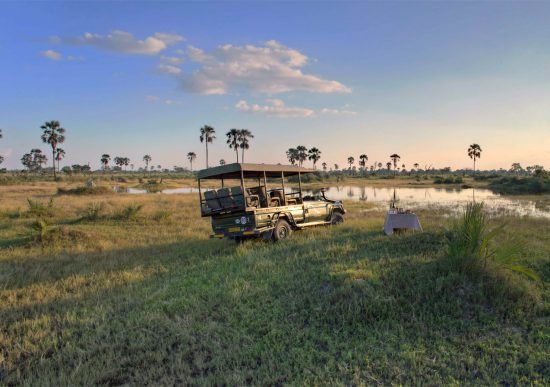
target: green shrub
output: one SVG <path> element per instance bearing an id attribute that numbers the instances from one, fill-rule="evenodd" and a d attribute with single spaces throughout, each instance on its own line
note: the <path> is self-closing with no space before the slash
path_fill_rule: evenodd
<path id="1" fill-rule="evenodd" d="M 538 275 L 529 269 L 516 263 L 517 256 L 521 250 L 521 246 L 513 241 L 498 244 L 494 243 L 494 238 L 502 232 L 504 224 L 489 231 L 486 216 L 483 210 L 483 203 L 469 203 L 462 217 L 453 226 L 447 237 L 447 253 L 453 268 L 461 272 L 472 273 L 481 270 L 485 270 L 491 265 L 523 274 L 535 280 L 539 279 Z"/>
<path id="2" fill-rule="evenodd" d="M 54 215 L 54 207 L 53 198 L 50 198 L 49 202 L 46 204 L 28 198 L 27 200 L 29 208 L 28 212 L 32 215 L 39 217 L 48 217 Z"/>
<path id="3" fill-rule="evenodd" d="M 547 175 L 541 174 L 543 175 L 520 178 L 515 176 L 513 177 L 503 177 L 490 183 L 489 188 L 497 193 L 506 194 L 537 194 L 550 193 L 550 179 Z"/>
<path id="4" fill-rule="evenodd" d="M 94 221 L 100 218 L 101 214 L 102 211 L 104 207 L 103 203 L 99 202 L 93 202 L 88 205 L 85 209 L 83 213 L 82 218 L 83 220 Z"/>
<path id="5" fill-rule="evenodd" d="M 130 220 L 135 219 L 143 207 L 143 204 L 136 204 L 132 203 L 124 207 L 116 216 L 116 218 L 123 220 Z"/>
<path id="6" fill-rule="evenodd" d="M 48 225 L 46 221 L 44 219 L 38 218 L 31 225 L 32 235 L 33 239 L 35 242 L 42 243 L 46 238 L 46 237 L 48 230 Z"/>
<path id="7" fill-rule="evenodd" d="M 159 210 L 153 215 L 153 219 L 158 222 L 164 221 L 169 219 L 171 215 L 172 214 L 168 211 L 164 210 Z"/>
<path id="8" fill-rule="evenodd" d="M 449 176 L 446 177 L 436 176 L 434 180 L 434 184 L 460 184 L 464 183 L 462 177 L 458 176 L 457 177 Z"/>

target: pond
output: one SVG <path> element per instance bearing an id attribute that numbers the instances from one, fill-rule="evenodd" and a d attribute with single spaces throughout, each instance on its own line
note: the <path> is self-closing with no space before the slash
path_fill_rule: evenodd
<path id="1" fill-rule="evenodd" d="M 458 213 L 462 211 L 466 204 L 474 200 L 478 202 L 484 202 L 486 210 L 493 215 L 505 215 L 524 216 L 545 217 L 550 218 L 550 207 L 541 200 L 533 200 L 519 199 L 512 196 L 503 196 L 495 193 L 488 189 L 435 188 L 431 187 L 425 188 L 411 188 L 407 187 L 389 188 L 378 188 L 370 186 L 361 187 L 355 186 L 336 186 L 326 188 L 325 193 L 327 198 L 335 200 L 358 200 L 376 204 L 380 206 L 388 207 L 395 194 L 396 206 L 408 209 L 440 209 L 449 210 L 453 213 Z M 319 191 L 309 190 L 304 194 L 314 194 Z"/>
<path id="2" fill-rule="evenodd" d="M 388 188 L 380 188 L 369 186 L 332 186 L 325 189 L 326 197 L 333 200 L 351 201 L 362 201 L 375 204 L 380 207 L 387 208 L 395 193 L 397 201 L 397 206 L 412 210 L 417 209 L 439 209 L 448 211 L 457 214 L 472 200 L 485 203 L 486 210 L 493 215 L 505 215 L 543 217 L 550 218 L 550 206 L 542 200 L 533 200 L 519 199 L 512 196 L 502 196 L 486 189 L 436 188 L 432 187 L 426 188 L 412 188 L 408 187 Z M 175 188 L 152 192 L 145 189 L 131 188 L 117 190 L 117 192 L 124 192 L 130 194 L 143 194 L 147 193 L 168 194 L 185 194 L 198 193 L 198 188 L 184 187 L 182 188 Z M 303 195 L 317 194 L 319 190 L 304 190 Z"/>

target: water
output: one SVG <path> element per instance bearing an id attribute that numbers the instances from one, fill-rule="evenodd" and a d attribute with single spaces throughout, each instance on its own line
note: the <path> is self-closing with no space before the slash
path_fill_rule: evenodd
<path id="1" fill-rule="evenodd" d="M 444 210 L 453 214 L 459 214 L 467 204 L 473 200 L 485 203 L 486 210 L 493 215 L 529 216 L 550 218 L 550 207 L 541 200 L 533 200 L 519 199 L 509 196 L 498 195 L 487 189 L 435 188 L 411 188 L 407 187 L 391 188 L 378 188 L 370 186 L 361 187 L 357 186 L 332 186 L 325 189 L 326 197 L 333 200 L 352 201 L 362 201 L 374 204 L 381 208 L 387 208 L 394 195 L 394 190 L 397 201 L 396 206 L 408 209 L 425 209 Z M 148 193 L 165 194 L 187 194 L 198 193 L 198 188 L 182 187 L 152 192 L 145 189 L 129 188 L 114 190 L 130 194 L 144 194 Z M 319 190 L 304 190 L 302 194 L 307 195 L 318 194 Z"/>
<path id="2" fill-rule="evenodd" d="M 131 188 L 115 187 L 115 191 L 119 193 L 138 194 L 156 193 L 159 194 L 183 194 L 198 193 L 198 188 L 186 187 L 168 189 L 164 189 L 159 191 L 154 190 L 154 191 L 138 188 Z"/>
<path id="3" fill-rule="evenodd" d="M 328 199 L 347 201 L 347 200 L 362 201 L 375 204 L 379 206 L 387 208 L 395 195 L 397 200 L 396 206 L 408 209 L 443 209 L 456 214 L 462 211 L 466 204 L 474 200 L 478 202 L 484 202 L 486 210 L 493 215 L 529 216 L 550 218 L 550 208 L 540 200 L 533 200 L 519 199 L 509 196 L 502 196 L 487 189 L 435 188 L 411 188 L 407 187 L 391 188 L 385 188 L 349 186 L 334 187 L 325 188 L 325 194 Z M 303 194 L 317 194 L 317 190 L 306 190 Z"/>

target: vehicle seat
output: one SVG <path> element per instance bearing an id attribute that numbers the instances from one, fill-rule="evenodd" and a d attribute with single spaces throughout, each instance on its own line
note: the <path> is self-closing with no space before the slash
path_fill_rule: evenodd
<path id="1" fill-rule="evenodd" d="M 284 203 L 283 196 L 282 192 L 278 190 L 274 190 L 270 192 L 270 206 L 279 206 L 283 204 Z"/>
<path id="2" fill-rule="evenodd" d="M 264 194 L 263 189 L 260 187 L 254 187 L 252 188 L 247 188 L 247 192 L 250 197 L 255 197 L 260 200 L 259 201 L 261 207 L 266 207 L 268 206 L 267 199 Z"/>
<path id="3" fill-rule="evenodd" d="M 257 195 L 244 194 L 241 186 L 231 187 L 231 193 L 236 206 L 241 207 L 245 207 L 245 202 L 247 207 L 258 207 L 259 203 L 259 199 Z"/>
<path id="4" fill-rule="evenodd" d="M 219 201 L 217 197 L 217 194 L 215 190 L 208 190 L 210 191 L 205 191 L 204 196 L 206 203 L 208 207 L 211 211 L 217 211 L 221 209 L 221 206 Z"/>
<path id="5" fill-rule="evenodd" d="M 223 208 L 226 209 L 230 208 L 235 207 L 235 202 L 231 196 L 231 192 L 229 188 L 222 188 L 217 191 L 217 196 Z"/>

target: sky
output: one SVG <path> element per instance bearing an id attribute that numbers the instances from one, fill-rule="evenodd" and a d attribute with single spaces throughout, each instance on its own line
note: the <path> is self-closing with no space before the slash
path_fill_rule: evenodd
<path id="1" fill-rule="evenodd" d="M 150 154 L 154 165 L 188 167 L 187 152 L 197 153 L 196 167 L 205 167 L 205 150 L 199 139 L 199 128 L 206 124 L 215 127 L 217 137 L 210 146 L 210 164 L 235 161 L 235 156 L 225 143 L 225 133 L 232 128 L 247 128 L 255 135 L 244 161 L 263 163 L 286 163 L 285 150 L 300 145 L 321 149 L 321 162 L 345 166 L 348 156 L 369 155 L 368 165 L 389 160 L 389 155 L 397 152 L 408 169 L 415 163 L 425 166 L 461 168 L 472 167 L 466 151 L 470 143 L 479 143 L 483 151 L 477 166 L 482 169 L 509 168 L 512 163 L 550 165 L 550 3 L 546 2 L 276 2 L 0 2 L 0 124 L 4 137 L 0 142 L 0 154 L 6 159 L 1 167 L 21 168 L 20 157 L 34 148 L 49 149 L 40 140 L 40 126 L 48 120 L 59 120 L 67 131 L 66 158 L 60 165 L 88 164 L 97 169 L 102 153 L 129 158 L 136 168 L 144 165 L 143 155 Z"/>

